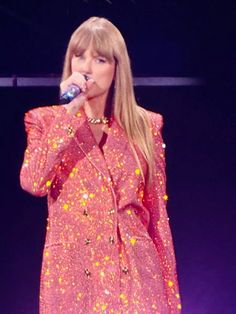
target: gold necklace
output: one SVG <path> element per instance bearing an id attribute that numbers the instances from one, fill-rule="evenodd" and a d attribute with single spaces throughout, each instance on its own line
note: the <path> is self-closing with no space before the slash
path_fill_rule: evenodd
<path id="1" fill-rule="evenodd" d="M 109 123 L 109 119 L 107 117 L 97 118 L 89 118 L 88 116 L 87 120 L 89 123 L 94 124 L 107 124 Z"/>

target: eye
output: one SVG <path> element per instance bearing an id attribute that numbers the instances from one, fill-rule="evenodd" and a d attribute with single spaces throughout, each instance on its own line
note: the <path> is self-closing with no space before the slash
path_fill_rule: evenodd
<path id="1" fill-rule="evenodd" d="M 75 58 L 83 59 L 83 54 L 79 53 L 76 53 L 72 56 Z"/>
<path id="2" fill-rule="evenodd" d="M 99 56 L 97 57 L 96 58 L 96 62 L 99 63 L 106 63 L 107 61 L 107 59 L 105 57 Z"/>

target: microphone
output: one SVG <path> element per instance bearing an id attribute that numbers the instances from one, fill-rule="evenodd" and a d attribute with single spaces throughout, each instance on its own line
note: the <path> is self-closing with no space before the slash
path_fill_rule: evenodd
<path id="1" fill-rule="evenodd" d="M 64 93 L 60 95 L 60 104 L 67 104 L 69 103 L 82 92 L 81 88 L 77 85 L 75 84 L 71 84 L 68 88 Z M 84 75 L 84 77 L 86 81 L 90 79 L 89 78 L 87 75 Z"/>

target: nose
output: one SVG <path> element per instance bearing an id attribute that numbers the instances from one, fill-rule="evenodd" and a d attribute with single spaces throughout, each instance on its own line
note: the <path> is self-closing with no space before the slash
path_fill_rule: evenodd
<path id="1" fill-rule="evenodd" d="M 82 62 L 81 67 L 81 71 L 83 75 L 88 76 L 92 73 L 92 60 L 89 58 L 84 58 L 86 59 Z"/>

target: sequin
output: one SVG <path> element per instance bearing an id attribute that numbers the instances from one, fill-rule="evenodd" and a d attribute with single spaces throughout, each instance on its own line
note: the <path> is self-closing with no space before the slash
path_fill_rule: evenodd
<path id="1" fill-rule="evenodd" d="M 107 306 L 108 305 L 102 305 L 101 308 L 102 310 L 106 310 Z"/>
<path id="2" fill-rule="evenodd" d="M 100 274 L 101 277 L 105 277 L 105 275 L 104 271 L 101 271 Z"/>
<path id="3" fill-rule="evenodd" d="M 139 314 L 143 313 L 154 314 L 176 314 L 181 312 L 181 302 L 179 294 L 172 240 L 166 209 L 166 189 L 164 145 L 161 136 L 162 119 L 160 115 L 148 112 L 151 119 L 156 166 L 153 181 L 150 186 L 146 186 L 141 173 L 146 177 L 147 171 L 146 162 L 137 149 L 140 165 L 136 161 L 124 131 L 114 119 L 109 129 L 106 143 L 102 152 L 96 143 L 86 119 L 83 109 L 75 116 L 68 114 L 63 106 L 53 106 L 34 109 L 27 113 L 25 117 L 26 130 L 28 134 L 28 143 L 21 172 L 21 184 L 24 189 L 37 196 L 48 195 L 49 215 L 41 276 L 40 297 L 40 314 L 65 314 L 69 313 L 84 314 L 92 313 L 107 314 Z"/>
<path id="4" fill-rule="evenodd" d="M 168 286 L 171 287 L 175 284 L 171 281 L 168 281 Z"/>
<path id="5" fill-rule="evenodd" d="M 168 195 L 165 194 L 163 197 L 163 198 L 166 202 L 168 199 Z"/>
<path id="6" fill-rule="evenodd" d="M 49 179 L 46 183 L 46 186 L 49 187 L 51 186 L 51 181 Z"/>
<path id="7" fill-rule="evenodd" d="M 137 240 L 135 238 L 131 238 L 130 241 L 131 245 L 135 245 Z"/>

